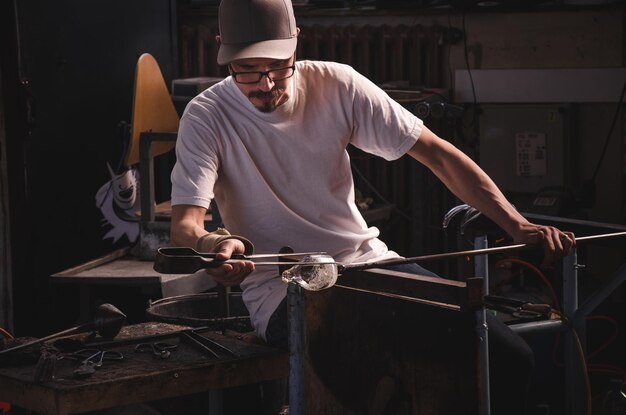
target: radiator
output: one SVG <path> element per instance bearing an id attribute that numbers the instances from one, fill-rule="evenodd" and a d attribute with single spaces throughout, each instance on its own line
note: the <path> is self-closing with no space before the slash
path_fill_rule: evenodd
<path id="1" fill-rule="evenodd" d="M 440 85 L 441 68 L 440 47 L 438 43 L 440 32 L 439 27 L 407 26 L 370 25 L 360 26 L 322 26 L 317 25 L 302 28 L 296 56 L 308 59 L 330 60 L 348 64 L 375 83 L 383 83 L 401 81 L 406 82 L 410 85 L 427 85 L 431 87 Z"/>
<path id="2" fill-rule="evenodd" d="M 416 86 L 441 87 L 442 83 L 442 54 L 441 49 L 442 28 L 438 26 L 415 26 L 365 25 L 361 26 L 349 25 L 345 26 L 333 25 L 329 26 L 313 25 L 301 27 L 297 50 L 297 59 L 329 60 L 348 64 L 377 84 L 383 83 L 401 81 L 409 85 Z M 198 25 L 192 26 L 186 25 L 181 28 L 181 46 L 180 53 L 182 77 L 215 76 L 226 76 L 228 71 L 216 64 L 217 46 L 215 37 L 218 33 L 217 27 Z"/>

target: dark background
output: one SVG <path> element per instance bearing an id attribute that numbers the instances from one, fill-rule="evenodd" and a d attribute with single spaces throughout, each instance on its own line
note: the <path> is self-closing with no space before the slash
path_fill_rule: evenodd
<path id="1" fill-rule="evenodd" d="M 102 239 L 108 230 L 102 226 L 102 216 L 95 203 L 96 191 L 110 178 L 106 164 L 116 167 L 121 159 L 123 145 L 119 122 L 130 123 L 135 65 L 141 53 L 150 53 L 158 60 L 165 79 L 176 77 L 176 56 L 175 7 L 171 1 L 53 1 L 22 0 L 2 2 L 2 91 L 6 125 L 10 224 L 10 242 L 13 278 L 15 334 L 42 335 L 59 323 L 53 315 L 63 310 L 50 310 L 51 304 L 47 276 L 105 254 L 129 241 L 120 240 L 116 246 Z M 54 306 L 63 307 L 66 303 L 59 301 Z"/>

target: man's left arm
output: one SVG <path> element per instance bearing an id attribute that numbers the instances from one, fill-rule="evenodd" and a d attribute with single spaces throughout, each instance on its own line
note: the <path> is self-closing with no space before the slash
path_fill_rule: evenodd
<path id="1" fill-rule="evenodd" d="M 418 140 L 407 153 L 412 157 L 430 169 L 446 186 L 453 193 L 464 202 L 479 210 L 497 224 L 514 239 L 515 243 L 537 244 L 542 246 L 545 252 L 543 265 L 548 265 L 569 252 L 571 248 L 575 243 L 574 234 L 570 232 L 564 232 L 552 226 L 546 226 L 531 223 L 518 212 L 510 203 L 487 174 L 470 158 L 450 143 L 440 138 L 423 125 L 423 129 Z"/>

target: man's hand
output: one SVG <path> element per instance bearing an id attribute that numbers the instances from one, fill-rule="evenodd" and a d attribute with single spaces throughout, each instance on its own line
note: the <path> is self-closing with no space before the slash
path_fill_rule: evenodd
<path id="1" fill-rule="evenodd" d="M 235 263 L 226 263 L 214 268 L 209 268 L 205 271 L 213 277 L 216 282 L 228 287 L 239 285 L 255 268 L 254 262 L 241 260 Z M 215 246 L 216 260 L 223 261 L 230 259 L 233 253 L 238 253 L 244 254 L 245 246 L 240 240 L 234 239 L 226 239 Z"/>
<path id="2" fill-rule="evenodd" d="M 575 235 L 571 232 L 564 232 L 552 226 L 546 226 L 529 223 L 522 226 L 518 232 L 514 236 L 514 243 L 522 243 L 536 245 L 540 245 L 544 251 L 544 256 L 541 267 L 549 267 L 556 261 L 567 255 L 575 244 Z"/>

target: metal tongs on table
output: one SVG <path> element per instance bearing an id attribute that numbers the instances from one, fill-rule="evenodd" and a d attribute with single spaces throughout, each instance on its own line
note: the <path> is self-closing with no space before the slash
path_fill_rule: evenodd
<path id="1" fill-rule="evenodd" d="M 549 318 L 553 310 L 549 304 L 535 303 L 501 296 L 491 295 L 486 295 L 484 298 L 484 303 L 486 307 L 497 311 L 501 311 L 509 314 L 517 318 L 534 320 L 542 318 Z"/>
<path id="2" fill-rule="evenodd" d="M 180 333 L 181 340 L 199 349 L 204 353 L 208 354 L 218 359 L 224 356 L 237 357 L 240 355 L 227 347 L 214 340 L 207 337 L 197 332 L 204 328 L 197 328 L 195 329 L 185 330 Z"/>

